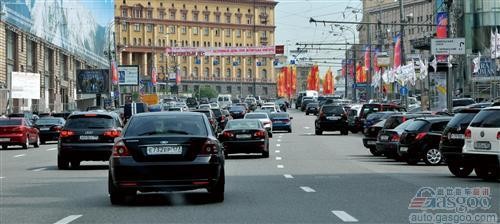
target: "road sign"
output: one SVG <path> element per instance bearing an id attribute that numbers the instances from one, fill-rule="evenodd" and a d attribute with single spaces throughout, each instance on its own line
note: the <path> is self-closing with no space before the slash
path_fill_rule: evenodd
<path id="1" fill-rule="evenodd" d="M 401 87 L 400 90 L 400 94 L 405 96 L 408 95 L 408 88 L 406 87 Z"/>
<path id="2" fill-rule="evenodd" d="M 446 38 L 442 39 L 431 39 L 431 53 L 437 55 L 465 55 L 465 38 Z"/>

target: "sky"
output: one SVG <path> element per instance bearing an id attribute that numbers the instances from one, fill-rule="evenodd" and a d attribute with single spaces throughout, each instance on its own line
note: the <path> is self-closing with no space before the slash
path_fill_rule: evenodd
<path id="1" fill-rule="evenodd" d="M 354 21 L 360 21 L 362 18 L 362 13 L 352 13 L 353 9 L 346 9 L 347 6 L 357 9 L 362 9 L 362 0 L 279 0 L 275 9 L 276 31 L 276 45 L 284 45 L 287 52 L 291 49 L 296 50 L 298 46 L 295 43 L 331 43 L 333 42 L 344 43 L 346 37 L 348 42 L 353 42 L 353 37 L 352 32 L 346 31 L 343 33 L 336 27 L 332 27 L 331 24 L 320 24 L 308 23 L 311 17 L 317 20 Z M 313 50 L 305 54 L 298 55 L 298 58 L 306 57 L 309 58 L 323 58 L 328 57 L 345 58 L 345 51 L 317 51 Z M 332 70 L 336 71 L 341 68 L 340 64 L 341 60 L 335 60 L 336 64 L 331 64 Z M 330 66 L 320 64 L 320 74 L 322 77 Z M 346 25 L 351 26 L 354 30 L 356 25 Z M 341 36 L 333 36 L 334 32 Z M 288 53 L 288 59 L 293 58 Z M 334 46 L 337 48 L 342 46 Z"/>
<path id="2" fill-rule="evenodd" d="M 96 22 L 103 26 L 107 26 L 114 18 L 114 0 L 81 0 L 79 1 L 87 7 L 87 8 L 91 9 L 96 20 Z"/>

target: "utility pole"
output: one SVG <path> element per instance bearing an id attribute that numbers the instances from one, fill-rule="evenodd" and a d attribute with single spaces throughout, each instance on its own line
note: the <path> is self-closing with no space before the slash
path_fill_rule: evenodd
<path id="1" fill-rule="evenodd" d="M 401 47 L 400 56 L 400 60 L 401 66 L 405 64 L 405 57 L 404 38 L 405 34 L 404 25 L 406 21 L 405 22 L 404 9 L 404 5 L 403 1 L 405 0 L 399 0 L 400 14 L 400 24 L 401 22 L 400 29 L 400 49 Z M 406 93 L 403 97 L 402 95 L 402 103 L 407 109 L 407 95 Z"/>
<path id="2" fill-rule="evenodd" d="M 454 78 L 452 66 L 448 65 L 448 70 L 446 76 L 446 91 L 447 109 L 447 113 L 451 113 L 453 109 L 453 102 Z M 451 17 L 453 0 L 447 0 L 446 3 L 448 15 L 448 21 L 447 34 L 448 38 L 451 38 L 453 33 L 451 31 L 451 23 L 452 15 Z M 448 63 L 452 64 L 450 58 L 448 58 Z"/>
<path id="3" fill-rule="evenodd" d="M 372 89 L 371 85 L 372 81 L 372 56 L 371 58 L 372 51 L 370 25 L 367 25 L 367 41 L 369 45 L 368 46 L 368 50 L 369 56 L 368 54 L 369 60 L 369 65 L 364 65 L 368 67 L 368 77 L 366 86 L 367 90 L 367 97 L 368 99 L 372 99 Z M 365 60 L 366 62 L 366 59 Z"/>

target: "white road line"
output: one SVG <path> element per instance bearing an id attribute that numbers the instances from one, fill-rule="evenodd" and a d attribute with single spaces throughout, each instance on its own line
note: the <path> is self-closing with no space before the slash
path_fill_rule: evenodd
<path id="1" fill-rule="evenodd" d="M 53 151 L 58 149 L 56 148 L 50 148 L 45 151 Z"/>
<path id="2" fill-rule="evenodd" d="M 276 140 L 279 142 L 281 142 L 281 139 Z"/>
<path id="3" fill-rule="evenodd" d="M 310 127 L 304 127 L 304 129 L 310 129 Z"/>
<path id="4" fill-rule="evenodd" d="M 25 156 L 27 154 L 21 154 L 13 156 L 13 158 L 16 158 Z"/>
<path id="5" fill-rule="evenodd" d="M 71 215 L 69 216 L 68 216 L 54 223 L 55 224 L 66 224 L 71 222 L 77 219 L 83 215 Z"/>
<path id="6" fill-rule="evenodd" d="M 280 153 L 280 150 L 275 150 L 275 153 Z"/>
<path id="7" fill-rule="evenodd" d="M 309 187 L 305 186 L 301 186 L 300 188 L 304 191 L 310 193 L 317 192 L 315 190 Z"/>
<path id="8" fill-rule="evenodd" d="M 294 177 L 290 174 L 284 174 L 284 177 L 288 179 L 293 179 Z"/>
<path id="9" fill-rule="evenodd" d="M 276 157 L 276 160 L 282 160 L 282 157 Z"/>
<path id="10" fill-rule="evenodd" d="M 42 171 L 48 169 L 46 168 L 40 168 L 36 169 L 32 170 L 32 171 L 37 172 Z"/>
<path id="11" fill-rule="evenodd" d="M 4 179 L 6 177 L 0 176 L 0 179 Z"/>
<path id="12" fill-rule="evenodd" d="M 284 165 L 277 165 L 277 168 L 281 168 L 280 169 L 284 168 Z"/>
<path id="13" fill-rule="evenodd" d="M 276 144 L 277 148 L 278 147 L 282 146 L 280 144 Z"/>
<path id="14" fill-rule="evenodd" d="M 334 210 L 331 212 L 344 222 L 358 222 L 358 220 L 350 215 L 344 211 L 338 211 Z"/>
<path id="15" fill-rule="evenodd" d="M 282 135 L 279 135 L 278 138 L 282 138 Z"/>

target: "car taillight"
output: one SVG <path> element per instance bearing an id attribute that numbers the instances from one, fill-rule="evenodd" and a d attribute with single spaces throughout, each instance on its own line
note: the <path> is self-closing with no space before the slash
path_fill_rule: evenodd
<path id="1" fill-rule="evenodd" d="M 211 140 L 207 140 L 202 147 L 202 151 L 201 149 L 200 154 L 206 155 L 211 154 L 217 154 L 218 150 L 216 143 Z"/>
<path id="2" fill-rule="evenodd" d="M 404 123 L 407 119 L 404 115 L 402 118 L 402 122 L 400 123 Z"/>
<path id="3" fill-rule="evenodd" d="M 418 135 L 414 138 L 417 140 L 420 140 L 424 138 L 425 137 L 427 133 L 421 133 L 417 134 Z"/>
<path id="4" fill-rule="evenodd" d="M 60 133 L 60 138 L 64 138 L 72 136 L 75 134 L 73 131 L 67 130 L 62 130 Z"/>
<path id="5" fill-rule="evenodd" d="M 212 124 L 214 124 L 214 120 L 213 119 L 209 119 L 210 124 L 214 125 Z"/>
<path id="6" fill-rule="evenodd" d="M 291 121 L 289 119 L 285 119 L 284 121 L 283 119 L 283 122 L 288 123 Z"/>
<path id="7" fill-rule="evenodd" d="M 266 132 L 261 130 L 259 131 L 258 131 L 254 133 L 254 137 L 265 138 L 266 134 Z"/>
<path id="8" fill-rule="evenodd" d="M 62 130 L 63 127 L 61 126 L 54 126 L 50 128 L 52 129 L 50 130 L 54 131 L 58 131 L 58 132 Z"/>
<path id="9" fill-rule="evenodd" d="M 105 131 L 103 135 L 107 137 L 113 138 L 118 137 L 120 136 L 121 132 L 121 131 L 114 129 L 110 129 L 112 130 Z"/>
<path id="10" fill-rule="evenodd" d="M 325 117 L 325 115 L 323 111 L 321 111 L 319 115 L 320 118 Z"/>
<path id="11" fill-rule="evenodd" d="M 500 132 L 497 132 L 497 137 L 496 135 L 497 140 L 500 140 Z"/>
<path id="12" fill-rule="evenodd" d="M 25 130 L 24 126 L 19 126 L 21 127 L 16 127 L 10 130 L 13 132 L 24 132 Z"/>
<path id="13" fill-rule="evenodd" d="M 466 129 L 465 133 L 464 134 L 464 138 L 466 139 L 470 139 L 471 137 L 471 130 L 470 129 Z M 498 139 L 498 134 L 497 137 Z"/>
<path id="14" fill-rule="evenodd" d="M 224 131 L 223 134 L 223 136 L 229 138 L 234 137 L 234 133 L 233 133 L 229 131 Z"/>
<path id="15" fill-rule="evenodd" d="M 400 140 L 400 136 L 398 134 L 394 133 L 393 135 L 392 133 L 391 140 L 393 142 L 399 142 Z"/>
<path id="16" fill-rule="evenodd" d="M 221 119 L 222 123 L 225 119 L 225 115 L 222 115 Z"/>
<path id="17" fill-rule="evenodd" d="M 112 154 L 113 157 L 119 157 L 130 156 L 129 150 L 128 149 L 125 144 L 123 140 L 119 140 L 114 144 Z"/>

